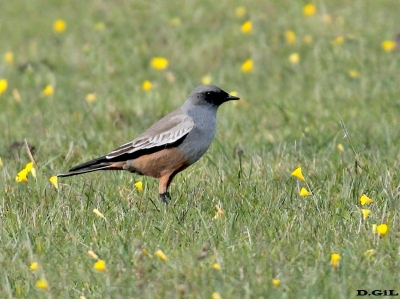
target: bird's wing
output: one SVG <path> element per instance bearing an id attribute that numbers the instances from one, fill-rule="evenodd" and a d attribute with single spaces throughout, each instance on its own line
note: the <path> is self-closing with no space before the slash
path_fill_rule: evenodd
<path id="1" fill-rule="evenodd" d="M 184 114 L 172 113 L 163 118 L 138 137 L 132 141 L 122 145 L 105 156 L 107 159 L 111 159 L 121 155 L 133 153 L 142 150 L 163 146 L 174 143 L 184 137 L 193 129 L 194 125 L 193 119 Z"/>

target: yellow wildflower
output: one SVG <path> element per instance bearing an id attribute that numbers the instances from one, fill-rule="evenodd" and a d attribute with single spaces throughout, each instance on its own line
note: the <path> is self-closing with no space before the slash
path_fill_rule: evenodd
<path id="1" fill-rule="evenodd" d="M 220 271 L 221 269 L 221 267 L 219 263 L 214 263 L 212 266 L 214 269 Z"/>
<path id="2" fill-rule="evenodd" d="M 46 280 L 45 279 L 41 279 L 36 282 L 36 287 L 40 289 L 46 290 L 48 289 L 48 285 Z"/>
<path id="3" fill-rule="evenodd" d="M 202 77 L 201 80 L 202 84 L 206 85 L 211 84 L 212 79 L 210 75 L 206 75 Z"/>
<path id="4" fill-rule="evenodd" d="M 12 65 L 14 60 L 14 56 L 12 52 L 6 52 L 4 55 L 4 61 L 8 64 Z"/>
<path id="5" fill-rule="evenodd" d="M 154 69 L 159 70 L 164 70 L 168 65 L 168 60 L 166 58 L 160 57 L 154 57 L 151 61 L 151 65 Z"/>
<path id="6" fill-rule="evenodd" d="M 211 296 L 212 299 L 222 299 L 222 298 L 218 292 L 213 292 Z"/>
<path id="7" fill-rule="evenodd" d="M 295 169 L 291 174 L 293 176 L 301 180 L 301 181 L 305 181 L 305 179 L 302 173 L 301 167 L 299 167 Z"/>
<path id="8" fill-rule="evenodd" d="M 34 167 L 33 166 L 33 162 L 28 162 L 30 163 L 26 164 L 25 168 L 18 173 L 16 178 L 14 179 L 18 182 L 19 182 L 23 181 L 28 182 L 27 176 L 30 172 L 34 178 L 35 176 L 36 178 L 36 171 Z"/>
<path id="9" fill-rule="evenodd" d="M 219 218 L 220 216 L 224 214 L 224 211 L 217 205 L 215 205 L 215 207 L 217 210 L 217 211 L 214 217 L 213 218 L 214 220 Z"/>
<path id="10" fill-rule="evenodd" d="M 311 194 L 306 188 L 302 187 L 300 191 L 300 196 L 304 197 L 305 196 L 310 196 Z"/>
<path id="11" fill-rule="evenodd" d="M 30 268 L 31 270 L 36 271 L 37 270 L 39 265 L 38 262 L 33 262 L 32 264 L 31 262 Z"/>
<path id="12" fill-rule="evenodd" d="M 164 254 L 162 250 L 157 250 L 155 253 L 156 256 L 163 261 L 167 261 L 168 259 L 166 255 Z"/>
<path id="13" fill-rule="evenodd" d="M 58 189 L 58 180 L 57 176 L 51 176 L 49 179 L 49 180 L 53 186 L 57 189 Z"/>
<path id="14" fill-rule="evenodd" d="M 272 280 L 272 283 L 274 287 L 278 287 L 280 284 L 280 280 L 276 278 Z"/>
<path id="15" fill-rule="evenodd" d="M 303 8 L 303 14 L 308 17 L 311 16 L 313 16 L 316 12 L 316 8 L 314 4 L 311 3 L 306 5 Z"/>
<path id="16" fill-rule="evenodd" d="M 93 266 L 94 269 L 100 271 L 105 272 L 106 270 L 106 262 L 104 260 L 100 260 L 96 262 L 95 262 Z"/>
<path id="17" fill-rule="evenodd" d="M 0 158 L 0 167 L 4 165 L 3 164 L 1 157 Z"/>
<path id="18" fill-rule="evenodd" d="M 147 257 L 152 258 L 152 255 L 150 254 L 149 253 L 146 249 L 142 249 L 142 253 L 147 256 Z"/>
<path id="19" fill-rule="evenodd" d="M 303 38 L 303 42 L 306 44 L 312 44 L 313 40 L 312 36 L 310 35 L 305 35 Z"/>
<path id="20" fill-rule="evenodd" d="M 253 60 L 251 59 L 249 59 L 245 61 L 241 66 L 241 71 L 244 72 L 251 72 L 253 69 Z"/>
<path id="21" fill-rule="evenodd" d="M 396 46 L 396 43 L 394 41 L 388 40 L 384 40 L 386 41 L 383 41 L 381 45 L 383 50 L 387 52 L 390 52 L 394 50 Z"/>
<path id="22" fill-rule="evenodd" d="M 246 13 L 246 8 L 244 6 L 240 6 L 235 8 L 235 13 L 238 18 L 242 18 Z"/>
<path id="23" fill-rule="evenodd" d="M 96 94 L 94 93 L 90 93 L 86 95 L 86 101 L 89 102 L 94 102 L 96 99 Z"/>
<path id="24" fill-rule="evenodd" d="M 364 220 L 368 217 L 371 211 L 368 209 L 361 209 L 362 215 Z"/>
<path id="25" fill-rule="evenodd" d="M 181 24 L 181 19 L 177 17 L 174 17 L 176 18 L 172 18 L 170 21 L 170 24 L 176 27 L 180 26 Z"/>
<path id="26" fill-rule="evenodd" d="M 46 96 L 52 96 L 54 93 L 54 89 L 52 85 L 48 85 L 43 89 L 42 94 Z"/>
<path id="27" fill-rule="evenodd" d="M 0 95 L 6 91 L 8 84 L 7 80 L 5 79 L 0 79 Z"/>
<path id="28" fill-rule="evenodd" d="M 95 214 L 99 217 L 105 219 L 105 217 L 98 209 L 94 209 L 93 212 Z"/>
<path id="29" fill-rule="evenodd" d="M 285 38 L 287 43 L 290 44 L 295 44 L 296 40 L 296 35 L 294 31 L 289 30 L 285 32 Z"/>
<path id="30" fill-rule="evenodd" d="M 336 46 L 340 45 L 344 42 L 344 38 L 343 36 L 340 36 L 336 37 L 332 42 L 331 41 L 332 45 Z"/>
<path id="31" fill-rule="evenodd" d="M 94 25 L 94 29 L 97 31 L 104 31 L 105 27 L 105 26 L 104 22 L 99 22 Z"/>
<path id="32" fill-rule="evenodd" d="M 349 71 L 349 75 L 351 78 L 355 78 L 354 79 L 359 77 L 360 76 L 358 72 L 355 70 L 351 70 Z"/>
<path id="33" fill-rule="evenodd" d="M 371 249 L 366 251 L 365 251 L 363 255 L 366 257 L 371 257 L 375 255 L 376 253 L 377 252 L 373 249 Z"/>
<path id="34" fill-rule="evenodd" d="M 218 206 L 220 205 L 215 205 L 215 207 L 217 211 L 218 214 L 223 215 L 224 213 L 224 211 Z"/>
<path id="35" fill-rule="evenodd" d="M 141 192 L 143 191 L 143 182 L 141 181 L 137 182 L 133 185 L 139 190 L 137 191 Z"/>
<path id="36" fill-rule="evenodd" d="M 25 169 L 27 174 L 30 173 L 31 173 L 33 177 L 36 177 L 36 171 L 34 167 L 33 166 L 33 162 L 30 162 L 26 164 Z"/>
<path id="37" fill-rule="evenodd" d="M 25 181 L 23 182 L 28 182 L 27 176 L 28 174 L 28 172 L 26 168 L 25 168 L 19 172 L 18 173 L 15 179 L 16 182 L 20 182 Z"/>
<path id="38" fill-rule="evenodd" d="M 331 256 L 331 264 L 334 268 L 338 267 L 339 263 L 339 262 L 341 258 L 340 254 L 336 253 L 332 253 Z"/>
<path id="39" fill-rule="evenodd" d="M 93 251 L 92 250 L 88 250 L 88 253 L 91 258 L 92 256 L 92 258 L 97 260 L 99 258 L 97 254 Z"/>
<path id="40" fill-rule="evenodd" d="M 60 33 L 64 31 L 65 31 L 66 27 L 66 22 L 64 20 L 60 19 L 58 20 L 56 20 L 53 24 L 53 30 L 58 33 Z"/>
<path id="41" fill-rule="evenodd" d="M 362 206 L 366 204 L 367 203 L 372 203 L 374 202 L 371 198 L 367 197 L 364 193 L 360 198 L 360 202 Z"/>
<path id="42" fill-rule="evenodd" d="M 344 148 L 342 144 L 338 144 L 337 147 L 337 148 L 340 152 L 344 152 Z"/>
<path id="43" fill-rule="evenodd" d="M 241 32 L 247 34 L 252 32 L 252 23 L 251 21 L 247 21 L 243 23 L 241 27 Z"/>
<path id="44" fill-rule="evenodd" d="M 382 238 L 383 237 L 387 234 L 388 230 L 388 225 L 386 224 L 381 224 L 376 226 L 376 230 L 379 234 Z"/>
<path id="45" fill-rule="evenodd" d="M 240 101 L 232 101 L 232 105 L 234 106 L 238 106 L 239 105 L 244 107 L 248 107 L 252 105 L 251 104 L 242 98 L 241 99 Z M 239 92 L 233 91 L 229 93 L 230 95 L 237 96 Z"/>
<path id="46" fill-rule="evenodd" d="M 148 91 L 152 89 L 152 87 L 153 87 L 151 82 L 147 80 L 145 80 L 142 84 L 142 88 L 144 91 Z"/>
<path id="47" fill-rule="evenodd" d="M 300 60 L 300 57 L 298 53 L 292 53 L 289 57 L 289 61 L 293 64 L 298 64 Z"/>
<path id="48" fill-rule="evenodd" d="M 32 171 L 33 167 L 33 162 L 30 162 L 26 164 L 25 169 L 26 169 L 28 173 Z"/>

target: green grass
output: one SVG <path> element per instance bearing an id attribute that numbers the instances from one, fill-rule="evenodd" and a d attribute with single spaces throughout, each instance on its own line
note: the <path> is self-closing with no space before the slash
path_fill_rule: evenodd
<path id="1" fill-rule="evenodd" d="M 358 289 L 393 289 L 400 293 L 399 160 L 400 52 L 387 53 L 380 48 L 383 40 L 393 40 L 398 31 L 399 1 L 317 1 L 317 15 L 307 18 L 302 15 L 303 1 L 256 1 L 246 4 L 247 14 L 241 19 L 234 14 L 240 3 L 231 1 L 114 1 L 32 1 L 10 1 L 0 9 L 0 56 L 11 50 L 14 54 L 14 65 L 0 61 L 0 77 L 8 80 L 8 88 L 0 97 L 0 155 L 4 165 L 0 167 L 0 298 L 141 298 L 210 298 L 215 291 L 223 298 L 354 298 Z M 219 109 L 217 136 L 210 149 L 200 161 L 176 177 L 171 187 L 172 201 L 166 210 L 158 199 L 156 180 L 119 172 L 96 173 L 59 180 L 58 192 L 47 179 L 79 163 L 104 154 L 135 137 L 165 114 L 180 106 L 204 75 L 210 75 L 213 83 L 229 92 L 235 91 L 250 105 L 227 103 Z M 23 147 L 11 146 L 26 139 L 35 149 L 34 155 L 37 178 L 30 176 L 28 183 L 15 183 L 15 176 L 30 160 Z M 359 198 L 364 192 L 376 202 L 367 206 L 372 212 L 365 222 L 361 220 Z M 167 57 L 169 64 L 168 70 L 156 71 L 148 63 L 155 56 Z M 106 261 L 107 272 L 93 270 L 94 260 L 86 253 L 90 249 Z M 372 224 L 389 224 L 389 232 L 383 239 L 372 233 Z M 52 29 L 53 22 L 60 18 L 67 22 L 66 32 L 56 34 Z M 241 63 L 250 58 L 255 61 L 252 73 L 240 72 Z M 293 30 L 298 38 L 294 45 L 288 45 L 283 37 L 286 30 Z M 246 35 L 240 32 L 241 23 L 250 19 L 253 23 L 253 33 Z M 300 182 L 290 174 L 298 166 L 302 167 L 306 182 Z M 335 252 L 341 255 L 339 267 L 335 269 L 330 265 L 330 255 Z M 53 97 L 42 96 L 42 89 L 50 83 L 56 89 Z M 300 63 L 292 66 L 287 57 L 293 52 L 300 53 Z M 46 277 L 49 287 L 47 291 L 36 288 L 35 282 Z M 143 80 L 150 80 L 155 88 L 148 92 L 141 90 Z M 304 185 L 313 195 L 301 198 L 297 192 Z M 169 261 L 163 262 L 153 254 L 160 249 L 167 255 Z M 226 213 L 214 221 L 216 203 Z M 145 183 L 141 194 L 132 185 L 140 179 Z M 323 12 L 331 14 L 332 24 L 322 23 Z M 338 36 L 344 36 L 344 43 L 335 47 L 331 42 Z M 90 104 L 84 99 L 88 93 L 96 93 L 96 100 Z M 374 257 L 366 258 L 363 253 L 371 248 L 377 251 Z M 93 29 L 99 21 L 105 24 L 104 32 Z M 312 35 L 313 43 L 305 44 L 302 40 L 305 35 Z M 30 270 L 29 265 L 36 260 L 40 266 L 37 271 Z M 98 218 L 93 212 L 97 207 L 107 219 Z M 13 89 L 21 94 L 21 102 L 14 100 Z M 180 27 L 170 24 L 173 17 L 181 20 Z M 273 278 L 282 280 L 278 288 L 272 287 Z M 349 78 L 351 69 L 359 73 L 359 78 Z M 211 268 L 214 263 L 221 264 L 221 272 Z M 343 144 L 344 153 L 338 151 L 337 144 Z M 142 254 L 144 248 L 152 257 Z"/>

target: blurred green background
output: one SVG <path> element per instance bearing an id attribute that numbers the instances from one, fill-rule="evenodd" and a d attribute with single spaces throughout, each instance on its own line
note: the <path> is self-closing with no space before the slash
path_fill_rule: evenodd
<path id="1" fill-rule="evenodd" d="M 65 1 L 33 0 L 4 2 L 0 6 L 0 79 L 7 80 L 7 88 L 0 92 L 0 195 L 0 266 L 5 271 L 0 280 L 0 292 L 7 298 L 214 298 L 353 298 L 357 289 L 394 289 L 398 291 L 400 234 L 398 222 L 399 178 L 399 49 L 396 45 L 400 5 L 396 0 L 368 1 L 197 1 Z M 48 178 L 77 164 L 104 154 L 133 139 L 161 117 L 180 106 L 193 88 L 203 82 L 210 82 L 241 97 L 242 101 L 224 104 L 219 110 L 216 139 L 204 158 L 177 177 L 172 185 L 172 202 L 167 210 L 157 200 L 157 181 L 125 173 L 99 173 L 59 180 L 58 191 L 49 183 Z M 15 183 L 15 176 L 30 160 L 22 144 L 25 138 L 31 148 L 38 177 L 28 176 L 29 182 Z M 86 253 L 90 248 L 107 262 L 105 273 L 93 269 L 94 260 Z M 389 233 L 382 238 L 372 231 L 372 224 L 388 223 Z M 160 71 L 150 65 L 154 56 L 167 59 L 168 67 Z M 300 165 L 307 181 L 297 181 L 290 173 Z M 334 251 L 342 255 L 339 267 L 331 267 L 330 256 Z M 359 199 L 364 192 L 375 201 L 367 207 L 360 206 Z M 161 248 L 168 258 L 167 262 L 160 261 L 153 253 Z M 34 283 L 44 277 L 48 284 L 47 290 L 38 289 Z M 214 219 L 216 203 L 224 210 L 225 214 Z M 139 192 L 132 184 L 143 180 L 145 191 Z M 372 210 L 370 216 L 362 220 L 360 208 Z M 301 186 L 313 193 L 307 197 L 299 197 Z M 92 213 L 96 207 L 105 215 L 106 221 Z M 243 72 L 243 63 L 250 59 L 253 66 Z M 41 265 L 36 271 L 28 268 L 35 260 Z M 371 257 L 362 254 L 371 248 L 377 253 Z M 145 81 L 152 83 L 149 91 L 142 88 Z M 280 279 L 279 286 L 273 287 L 272 279 Z M 53 28 L 58 20 L 66 27 Z M 217 262 L 221 270 L 212 267 Z"/>

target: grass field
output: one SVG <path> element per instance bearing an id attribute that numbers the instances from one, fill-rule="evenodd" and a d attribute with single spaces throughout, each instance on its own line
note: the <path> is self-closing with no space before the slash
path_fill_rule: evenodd
<path id="1" fill-rule="evenodd" d="M 68 1 L 32 0 L 4 2 L 0 10 L 0 152 L 0 298 L 354 298 L 359 290 L 393 290 L 400 294 L 400 227 L 399 220 L 400 150 L 400 55 L 391 42 L 399 31 L 400 2 L 395 0 L 367 1 L 363 0 L 315 1 L 304 15 L 305 1 L 115 1 Z M 229 92 L 236 91 L 243 100 L 221 106 L 218 113 L 218 130 L 212 146 L 202 159 L 176 177 L 171 188 L 172 202 L 166 209 L 159 200 L 157 180 L 120 172 L 102 172 L 61 179 L 57 190 L 48 179 L 80 163 L 104 154 L 137 136 L 164 115 L 180 106 L 192 89 L 208 80 Z M 31 160 L 23 144 L 24 138 L 32 148 L 36 178 L 29 173 L 27 182 L 15 182 L 16 176 Z M 169 63 L 167 69 L 157 70 L 150 64 L 153 57 L 165 57 Z M 374 225 L 386 224 L 389 230 L 384 237 L 372 229 Z M 305 182 L 290 174 L 301 166 Z M 374 201 L 361 206 L 360 197 L 364 194 Z M 340 254 L 339 264 L 330 262 L 333 253 Z M 299 191 L 303 187 L 312 194 L 300 197 Z M 142 193 L 133 185 L 143 181 Z M 147 79 L 151 84 L 146 91 L 142 85 Z M 361 209 L 371 211 L 364 220 Z M 92 213 L 97 208 L 105 218 Z M 156 254 L 160 249 L 168 259 Z M 224 213 L 218 215 L 216 204 Z M 90 249 L 99 257 L 88 255 Z"/>

